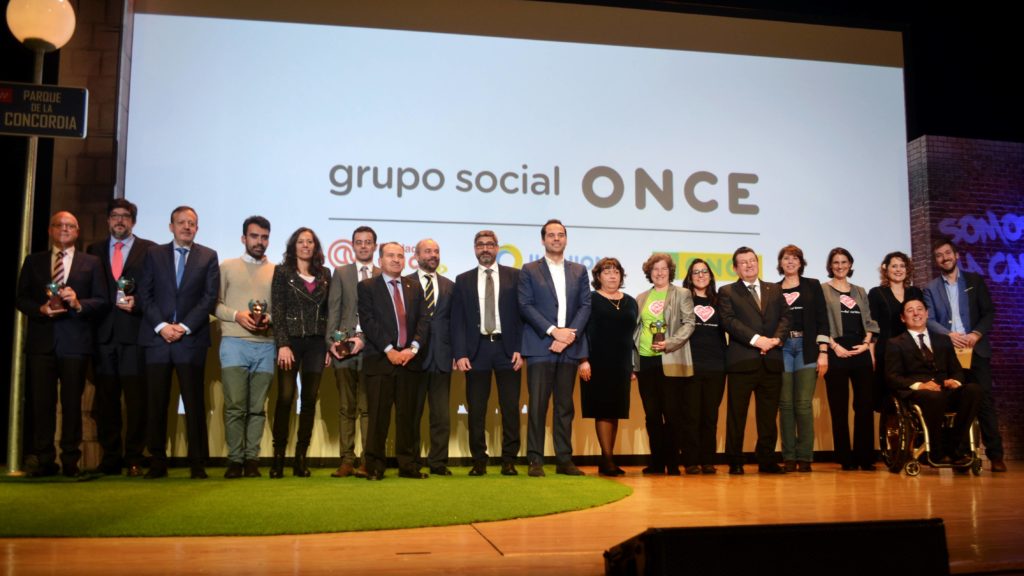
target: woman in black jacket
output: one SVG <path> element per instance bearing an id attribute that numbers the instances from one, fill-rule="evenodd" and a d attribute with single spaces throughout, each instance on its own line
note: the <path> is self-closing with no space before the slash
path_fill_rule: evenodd
<path id="1" fill-rule="evenodd" d="M 305 458 L 310 442 L 321 375 L 327 359 L 326 341 L 327 303 L 330 273 L 324 266 L 324 256 L 320 241 L 310 228 L 299 228 L 289 238 L 283 260 L 275 269 L 272 281 L 272 313 L 275 342 L 278 349 L 278 395 L 273 426 L 274 457 L 270 473 L 270 478 L 282 478 L 285 452 L 288 441 L 291 414 L 297 387 L 297 376 L 301 373 L 301 403 L 293 472 L 296 477 L 307 477 L 311 475 Z"/>

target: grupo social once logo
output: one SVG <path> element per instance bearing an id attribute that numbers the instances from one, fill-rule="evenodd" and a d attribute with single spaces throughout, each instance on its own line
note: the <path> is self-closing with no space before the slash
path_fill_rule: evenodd
<path id="1" fill-rule="evenodd" d="M 353 246 L 349 239 L 338 239 L 331 244 L 327 254 L 327 259 L 332 266 L 336 267 L 351 263 L 355 261 Z"/>

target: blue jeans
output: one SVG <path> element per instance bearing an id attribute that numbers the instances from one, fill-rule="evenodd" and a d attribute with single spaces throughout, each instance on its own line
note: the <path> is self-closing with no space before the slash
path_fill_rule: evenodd
<path id="1" fill-rule="evenodd" d="M 784 368 L 779 406 L 780 412 L 780 428 L 783 459 L 787 461 L 798 461 L 811 462 L 813 458 L 814 428 L 812 402 L 817 379 L 816 363 L 804 363 L 803 354 L 803 337 L 786 339 L 783 349 Z"/>
<path id="2" fill-rule="evenodd" d="M 259 455 L 259 447 L 266 421 L 265 404 L 274 373 L 276 349 L 274 342 L 254 342 L 234 337 L 223 337 L 220 348 L 221 376 L 224 401 L 225 437 L 228 448 L 228 460 L 232 463 L 240 464 L 247 460 L 257 460 Z"/>

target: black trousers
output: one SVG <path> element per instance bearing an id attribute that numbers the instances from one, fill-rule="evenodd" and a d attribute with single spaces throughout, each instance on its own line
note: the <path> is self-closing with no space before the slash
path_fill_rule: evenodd
<path id="1" fill-rule="evenodd" d="M 921 390 L 911 391 L 909 398 L 911 402 L 920 406 L 929 435 L 930 443 L 930 458 L 934 461 L 946 456 L 959 456 L 968 444 L 969 429 L 978 413 L 982 400 L 982 388 L 977 382 L 966 382 L 960 388 L 952 389 L 944 388 L 938 392 Z M 942 438 L 942 424 L 946 410 L 957 412 L 953 426 L 948 438 Z"/>
<path id="2" fill-rule="evenodd" d="M 531 361 L 527 368 L 529 398 L 528 403 L 528 423 L 527 436 L 528 459 L 531 464 L 543 464 L 546 426 L 546 419 L 549 403 L 553 399 L 554 411 L 552 421 L 552 434 L 557 464 L 571 464 L 572 448 L 571 442 L 572 424 L 574 416 L 573 391 L 578 366 L 578 362 L 573 359 L 559 357 L 556 361 Z"/>
<path id="3" fill-rule="evenodd" d="M 521 373 L 512 369 L 512 360 L 507 355 L 501 341 L 491 341 L 487 339 L 481 339 L 476 355 L 470 361 L 473 369 L 466 373 L 466 398 L 468 414 L 470 452 L 474 463 L 486 463 L 488 459 L 486 440 L 486 419 L 491 387 L 492 373 L 496 382 L 501 419 L 502 433 L 502 461 L 512 463 L 517 457 L 521 446 L 520 431 L 520 405 Z"/>
<path id="4" fill-rule="evenodd" d="M 278 370 L 278 393 L 272 428 L 274 452 L 282 455 L 286 450 L 288 442 L 291 416 L 298 386 L 297 377 L 301 374 L 301 400 L 295 454 L 306 454 L 311 440 L 319 389 L 326 353 L 326 343 L 322 335 L 290 339 L 290 347 L 294 356 L 292 370 Z"/>
<path id="5" fill-rule="evenodd" d="M 429 398 L 429 442 L 427 465 L 432 468 L 448 465 L 449 453 L 449 442 L 451 427 L 449 403 L 451 372 L 424 371 L 419 374 L 420 384 L 417 388 L 417 395 L 413 425 L 415 456 L 419 459 L 421 448 L 420 430 L 424 408 Z"/>
<path id="6" fill-rule="evenodd" d="M 874 448 L 874 403 L 873 398 L 874 374 L 870 356 L 868 352 L 849 358 L 840 358 L 830 351 L 829 356 L 829 366 L 825 376 L 827 396 L 832 423 L 832 434 L 834 450 L 837 462 L 843 465 L 871 465 L 877 460 Z M 853 403 L 854 419 L 852 452 L 851 447 L 849 423 L 850 391 L 852 387 L 853 393 Z"/>
<path id="7" fill-rule="evenodd" d="M 759 465 L 767 465 L 775 462 L 775 447 L 778 437 L 777 418 L 782 382 L 782 372 L 768 372 L 762 362 L 758 369 L 750 372 L 729 372 L 727 385 L 728 395 L 726 434 L 726 453 L 731 464 L 744 464 L 743 450 L 744 436 L 751 394 L 755 395 L 756 427 L 758 436 L 755 451 L 756 458 Z"/>
<path id="8" fill-rule="evenodd" d="M 58 356 L 51 354 L 29 354 L 27 358 L 29 381 L 31 387 L 32 429 L 32 450 L 41 466 L 53 465 L 56 459 L 55 440 L 58 388 L 62 412 L 60 449 L 62 464 L 66 470 L 76 466 L 81 456 L 82 424 L 81 402 L 88 360 L 86 356 Z"/>
<path id="9" fill-rule="evenodd" d="M 977 416 L 981 429 L 981 433 L 986 455 L 991 460 L 1003 460 L 1004 454 L 997 413 L 995 406 L 992 384 L 991 371 L 991 359 L 974 354 L 972 356 L 971 369 L 967 371 L 967 379 L 979 383 L 981 395 Z"/>
<path id="10" fill-rule="evenodd" d="M 369 416 L 367 440 L 365 444 L 365 457 L 367 473 L 383 473 L 386 468 L 386 439 L 389 432 L 392 408 L 394 406 L 396 427 L 395 450 L 399 470 L 405 472 L 418 472 L 419 467 L 415 459 L 415 451 L 413 427 L 420 375 L 404 367 L 397 366 L 388 374 L 366 374 L 367 390 L 367 400 Z"/>
<path id="11" fill-rule="evenodd" d="M 97 346 L 94 363 L 96 394 L 94 402 L 94 416 L 96 420 L 98 440 L 103 450 L 102 467 L 120 467 L 124 465 L 142 465 L 144 458 L 143 452 L 146 445 L 146 384 L 143 375 L 144 356 L 141 348 L 136 344 L 108 343 Z M 122 420 L 122 392 L 124 396 L 124 417 Z M 122 427 L 125 431 L 122 451 Z"/>
<path id="12" fill-rule="evenodd" d="M 725 375 L 723 371 L 707 372 L 698 371 L 690 380 L 689 384 L 684 387 L 683 398 L 683 417 L 684 429 L 682 451 L 684 465 L 713 465 L 717 447 L 717 434 L 719 410 L 725 391 Z"/>
<path id="13" fill-rule="evenodd" d="M 187 456 L 191 467 L 204 467 L 209 454 L 208 428 L 206 419 L 204 382 L 206 353 L 206 347 L 186 347 L 180 342 L 149 347 L 145 349 L 146 366 L 145 373 L 148 386 L 147 403 L 147 444 L 151 457 L 151 468 L 167 468 L 167 443 L 168 411 L 171 401 L 172 373 L 177 375 L 186 418 Z"/>
<path id="14" fill-rule="evenodd" d="M 680 460 L 680 451 L 684 426 L 682 412 L 683 388 L 691 383 L 685 378 L 664 376 L 661 356 L 646 357 L 641 355 L 638 377 L 638 388 L 645 413 L 645 423 L 650 445 L 650 467 L 657 469 L 667 468 L 672 469 L 678 468 Z"/>

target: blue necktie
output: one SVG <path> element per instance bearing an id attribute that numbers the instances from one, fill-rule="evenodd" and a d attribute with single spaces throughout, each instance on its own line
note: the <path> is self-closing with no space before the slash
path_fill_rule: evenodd
<path id="1" fill-rule="evenodd" d="M 176 286 L 180 286 L 184 271 L 187 257 L 189 250 L 186 248 L 179 248 L 181 247 L 175 249 L 180 255 L 177 266 L 176 275 Z"/>

